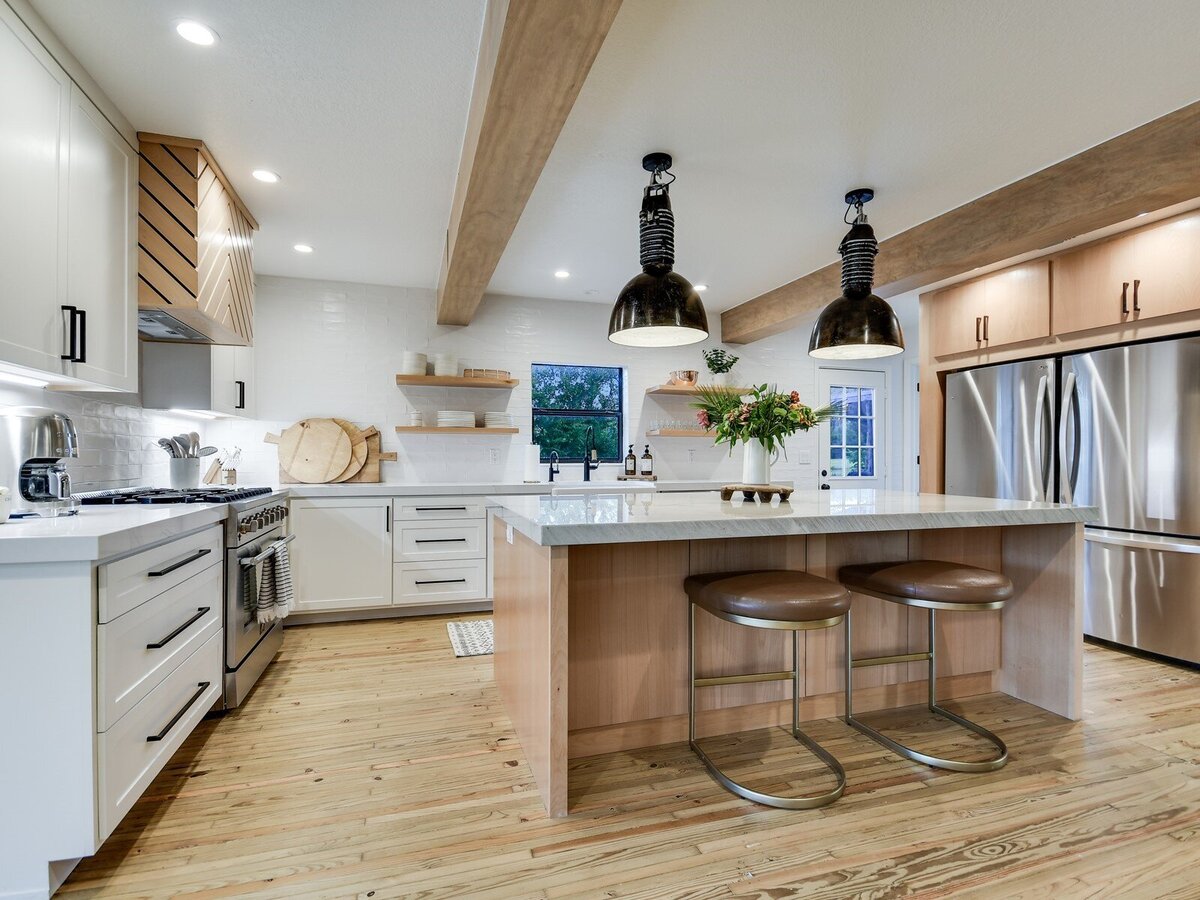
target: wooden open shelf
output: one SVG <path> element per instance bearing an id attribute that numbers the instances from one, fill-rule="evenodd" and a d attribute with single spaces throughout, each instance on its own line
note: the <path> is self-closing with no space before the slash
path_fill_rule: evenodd
<path id="1" fill-rule="evenodd" d="M 457 427 L 415 426 L 396 426 L 395 431 L 400 434 L 431 434 L 454 435 L 510 435 L 519 433 L 519 428 Z"/>
<path id="2" fill-rule="evenodd" d="M 396 385 L 407 386 L 447 387 L 495 389 L 510 389 L 519 384 L 519 379 L 496 379 L 459 376 L 411 375 L 396 375 Z"/>
<path id="3" fill-rule="evenodd" d="M 650 395 L 668 395 L 695 396 L 698 392 L 699 386 L 663 385 L 648 387 L 645 394 Z M 751 389 L 746 387 L 741 387 L 731 386 L 727 388 L 721 388 L 724 390 L 735 391 L 741 394 L 749 393 Z"/>
<path id="4" fill-rule="evenodd" d="M 714 436 L 709 432 L 698 429 L 651 429 L 646 432 L 648 437 L 664 437 L 679 438 L 686 437 L 711 438 Z"/>

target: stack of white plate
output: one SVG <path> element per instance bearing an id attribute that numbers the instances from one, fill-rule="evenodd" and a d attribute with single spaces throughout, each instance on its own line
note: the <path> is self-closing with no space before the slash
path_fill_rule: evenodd
<path id="1" fill-rule="evenodd" d="M 448 428 L 471 428 L 475 427 L 475 413 L 470 411 L 446 410 L 441 410 L 437 412 L 437 426 Z"/>
<path id="2" fill-rule="evenodd" d="M 512 414 L 504 412 L 484 412 L 484 426 L 488 428 L 514 428 L 514 422 Z"/>
<path id="3" fill-rule="evenodd" d="M 413 351 L 404 351 L 401 366 L 401 375 L 426 375 L 428 359 L 426 354 Z"/>

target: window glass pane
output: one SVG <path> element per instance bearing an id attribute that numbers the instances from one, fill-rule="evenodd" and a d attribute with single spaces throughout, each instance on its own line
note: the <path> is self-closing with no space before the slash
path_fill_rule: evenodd
<path id="1" fill-rule="evenodd" d="M 619 446 L 618 418 L 614 416 L 571 416 L 538 414 L 533 415 L 533 441 L 541 446 L 542 462 L 548 461 L 550 452 L 557 451 L 562 460 L 583 459 L 586 439 L 586 430 L 589 425 L 594 426 L 596 447 L 602 460 L 615 461 L 623 458 L 624 454 Z"/>
<path id="2" fill-rule="evenodd" d="M 859 474 L 863 477 L 874 477 L 874 453 L 873 449 L 865 448 L 859 451 Z"/>
<path id="3" fill-rule="evenodd" d="M 856 446 L 859 442 L 859 420 L 854 418 L 845 419 L 845 438 L 844 442 L 846 446 Z"/>
<path id="4" fill-rule="evenodd" d="M 857 477 L 860 473 L 858 468 L 859 462 L 859 455 L 860 451 L 856 449 L 847 448 L 845 452 L 845 473 L 847 477 Z"/>
<path id="5" fill-rule="evenodd" d="M 863 416 L 873 416 L 874 396 L 875 388 L 860 388 L 860 405 L 859 414 Z"/>
<path id="6" fill-rule="evenodd" d="M 845 464 L 843 458 L 843 450 L 840 448 L 832 448 L 830 454 L 830 475 L 833 477 L 843 477 L 845 473 Z"/>
<path id="7" fill-rule="evenodd" d="M 532 405 L 535 409 L 588 410 L 620 412 L 622 402 L 620 369 L 613 367 L 578 366 L 533 364 L 531 393 Z"/>
<path id="8" fill-rule="evenodd" d="M 847 416 L 857 416 L 859 413 L 859 392 L 857 388 L 847 387 L 844 394 L 845 406 L 843 414 Z"/>
<path id="9" fill-rule="evenodd" d="M 843 395 L 843 389 L 839 386 L 830 386 L 830 404 L 835 405 L 841 402 Z"/>
<path id="10" fill-rule="evenodd" d="M 859 443 L 864 446 L 872 446 L 874 442 L 873 439 L 873 419 L 864 418 L 859 420 Z"/>
<path id="11" fill-rule="evenodd" d="M 844 424 L 844 419 L 840 417 L 835 417 L 830 420 L 830 442 L 831 446 L 839 446 L 843 444 Z"/>

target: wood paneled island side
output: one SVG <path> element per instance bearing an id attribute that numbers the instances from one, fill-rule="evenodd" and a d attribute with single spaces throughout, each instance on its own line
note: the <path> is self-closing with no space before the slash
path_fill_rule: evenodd
<path id="1" fill-rule="evenodd" d="M 568 813 L 568 758 L 686 740 L 688 605 L 682 582 L 688 574 L 755 569 L 792 569 L 835 579 L 841 565 L 932 557 L 1002 571 L 1012 579 L 1017 593 L 1002 611 L 939 614 L 939 697 L 950 698 L 1000 691 L 1074 720 L 1080 717 L 1082 658 L 1082 527 L 1095 510 L 1044 503 L 863 490 L 796 492 L 789 503 L 722 502 L 716 493 L 491 498 L 494 538 L 495 678 L 549 812 L 557 817 Z M 706 616 L 697 622 L 698 676 L 787 669 L 790 663 L 790 634 L 743 628 Z M 779 681 L 715 687 L 698 697 L 698 733 L 702 736 L 790 722 L 790 686 Z M 927 650 L 925 611 L 853 594 L 855 657 L 909 653 Z M 842 714 L 844 636 L 841 625 L 802 636 L 803 719 Z M 857 672 L 855 682 L 856 710 L 895 708 L 923 702 L 925 664 L 904 662 Z"/>

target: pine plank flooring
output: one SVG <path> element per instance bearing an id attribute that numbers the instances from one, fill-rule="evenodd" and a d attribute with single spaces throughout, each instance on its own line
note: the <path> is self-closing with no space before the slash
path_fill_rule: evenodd
<path id="1" fill-rule="evenodd" d="M 835 719 L 810 723 L 809 732 L 840 757 L 848 772 L 848 791 L 838 803 L 819 811 L 770 810 L 736 798 L 716 785 L 684 744 L 573 760 L 569 819 L 547 818 L 492 682 L 492 657 L 454 659 L 442 618 L 424 618 L 288 628 L 282 653 L 242 709 L 202 723 L 96 856 L 82 862 L 59 893 L 66 898 L 400 898 L 484 897 L 761 898 L 1200 898 L 1200 674 L 1091 646 L 1085 652 L 1085 720 L 1074 724 L 999 694 L 949 704 L 997 731 L 1009 743 L 1011 762 L 996 774 L 939 773 L 902 761 Z M 824 770 L 779 729 L 714 739 L 707 746 L 731 774 L 771 790 L 811 791 Z M 904 734 L 925 721 L 921 711 L 868 715 Z M 936 725 L 932 745 L 949 752 L 986 751 Z"/>

